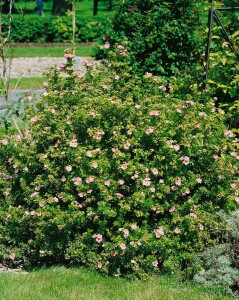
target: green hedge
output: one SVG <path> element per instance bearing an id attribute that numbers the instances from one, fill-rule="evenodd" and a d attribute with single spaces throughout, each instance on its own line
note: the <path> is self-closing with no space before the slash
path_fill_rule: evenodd
<path id="1" fill-rule="evenodd" d="M 48 17 L 40 18 L 36 16 L 30 19 L 26 19 L 21 17 L 14 17 L 12 25 L 10 38 L 12 42 L 68 42 L 72 40 L 72 23 L 71 18 L 67 16 L 61 17 Z M 93 17 L 91 18 L 81 18 L 76 20 L 76 42 L 93 42 L 98 40 L 102 38 L 102 36 L 107 35 L 110 27 L 111 22 L 110 18 L 102 17 Z M 7 24 L 6 22 L 4 27 L 3 25 L 3 31 L 8 32 Z"/>

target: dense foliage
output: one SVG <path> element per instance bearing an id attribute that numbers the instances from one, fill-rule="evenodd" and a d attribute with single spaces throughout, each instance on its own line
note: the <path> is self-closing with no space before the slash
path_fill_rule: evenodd
<path id="1" fill-rule="evenodd" d="M 113 275 L 134 274 L 140 275 L 153 270 L 174 270 L 188 267 L 188 260 L 212 241 L 211 230 L 221 226 L 216 212 L 220 209 L 230 211 L 238 206 L 238 155 L 235 136 L 225 125 L 225 115 L 221 109 L 217 110 L 209 92 L 199 92 L 196 85 L 192 84 L 190 77 L 174 79 L 170 82 L 149 72 L 140 77 L 133 75 L 128 64 L 129 54 L 122 45 L 117 45 L 112 60 L 97 68 L 91 68 L 90 63 L 84 62 L 89 71 L 84 75 L 74 69 L 72 60 L 75 56 L 66 50 L 67 64 L 53 68 L 49 75 L 49 82 L 44 84 L 46 91 L 40 99 L 27 107 L 25 117 L 29 122 L 29 129 L 23 137 L 10 135 L 1 137 L 0 150 L 0 226 L 1 260 L 7 263 L 29 265 L 60 262 L 77 263 L 101 270 Z M 106 43 L 105 47 L 109 52 L 110 45 Z"/>
<path id="2" fill-rule="evenodd" d="M 165 75 L 178 74 L 186 69 L 189 63 L 191 64 L 199 59 L 201 48 L 199 48 L 201 36 L 196 35 L 196 29 L 199 25 L 199 13 L 203 13 L 199 10 L 197 1 L 185 0 L 169 1 L 159 0 L 155 1 L 149 0 L 127 0 L 122 2 L 119 6 L 113 22 L 113 28 L 115 33 L 114 37 L 118 42 L 127 41 L 130 52 L 131 63 L 138 72 L 142 71 L 144 72 L 149 71 L 159 75 Z"/>

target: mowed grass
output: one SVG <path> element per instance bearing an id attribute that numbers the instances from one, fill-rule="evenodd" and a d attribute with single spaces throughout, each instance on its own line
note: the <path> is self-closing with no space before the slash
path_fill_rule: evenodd
<path id="1" fill-rule="evenodd" d="M 56 267 L 58 268 L 42 269 L 23 275 L 15 275 L 3 272 L 0 276 L 0 295 L 1 300 L 94 300 L 147 300 L 204 300 L 228 300 L 233 298 L 225 294 L 218 288 L 214 290 L 199 286 L 194 286 L 191 284 L 177 282 L 177 279 L 164 276 L 155 276 L 143 281 L 138 280 L 134 281 L 129 281 L 119 278 L 114 278 L 104 277 L 95 272 L 82 269 L 66 269 L 62 267 Z"/>
<path id="2" fill-rule="evenodd" d="M 62 47 L 45 47 L 33 46 L 25 47 L 27 46 L 23 47 L 15 47 L 6 49 L 6 57 L 61 57 L 64 55 L 64 51 L 67 47 L 68 46 Z M 75 52 L 76 56 L 85 57 L 91 57 L 95 56 L 96 53 L 98 48 L 97 46 L 77 46 L 75 50 Z"/>
<path id="3" fill-rule="evenodd" d="M 37 15 L 37 12 L 35 11 L 36 5 L 36 1 L 22 1 L 22 0 L 14 3 L 14 7 L 16 8 L 17 12 L 18 13 L 13 15 L 15 15 L 19 14 L 20 15 L 24 15 L 24 18 L 30 18 Z M 80 1 L 76 1 L 75 5 L 76 9 L 76 16 L 79 17 L 92 17 L 93 15 L 93 3 L 95 3 L 91 0 L 82 0 Z M 108 11 L 107 2 L 108 1 L 99 1 L 98 6 L 98 11 L 97 15 L 101 16 L 104 15 L 112 15 L 113 13 L 112 11 Z M 51 16 L 52 6 L 53 6 L 52 1 L 44 1 L 44 16 Z"/>
<path id="4" fill-rule="evenodd" d="M 47 77 L 23 77 L 19 79 L 17 78 L 11 78 L 10 81 L 10 89 L 12 90 L 16 89 L 17 90 L 25 90 L 38 89 L 42 89 L 43 87 L 43 82 L 47 81 Z"/>

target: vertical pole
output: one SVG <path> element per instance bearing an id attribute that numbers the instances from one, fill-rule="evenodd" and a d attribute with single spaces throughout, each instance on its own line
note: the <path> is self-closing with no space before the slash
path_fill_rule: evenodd
<path id="1" fill-rule="evenodd" d="M 212 24 L 214 12 L 214 0 L 212 0 L 211 7 L 211 8 L 208 15 L 208 32 L 207 45 L 205 57 L 206 61 L 206 68 L 205 79 L 204 88 L 205 88 L 208 77 L 208 73 L 210 61 L 210 46 L 211 42 Z"/>
<path id="2" fill-rule="evenodd" d="M 74 54 L 75 52 L 75 41 L 76 25 L 76 13 L 75 4 L 75 0 L 72 0 L 72 42 L 74 49 Z"/>

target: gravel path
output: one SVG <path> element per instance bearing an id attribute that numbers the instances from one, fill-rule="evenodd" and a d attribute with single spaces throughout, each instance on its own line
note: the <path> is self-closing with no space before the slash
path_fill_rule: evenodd
<path id="1" fill-rule="evenodd" d="M 22 58 L 14 58 L 11 60 L 8 59 L 7 62 L 8 66 L 11 66 L 10 71 L 10 77 L 12 78 L 27 77 L 39 77 L 43 75 L 43 72 L 47 71 L 50 67 L 55 65 L 59 65 L 66 62 L 66 59 L 63 57 L 40 57 L 26 58 L 20 57 Z M 89 61 L 93 61 L 93 57 L 76 57 L 76 69 L 82 72 L 84 72 L 85 69 L 81 62 L 85 60 Z M 1 61 L 0 63 L 0 69 L 2 68 Z"/>

